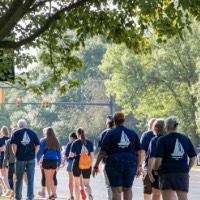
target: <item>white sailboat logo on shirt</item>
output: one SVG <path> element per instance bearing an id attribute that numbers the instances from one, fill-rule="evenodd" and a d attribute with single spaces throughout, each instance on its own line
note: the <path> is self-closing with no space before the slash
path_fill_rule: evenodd
<path id="1" fill-rule="evenodd" d="M 129 138 L 127 136 L 123 130 L 121 134 L 121 139 L 119 143 L 118 144 L 119 147 L 121 148 L 125 148 L 129 146 L 130 142 Z"/>
<path id="2" fill-rule="evenodd" d="M 26 131 L 25 131 L 23 136 L 23 140 L 20 142 L 24 145 L 26 145 L 30 143 L 30 139 Z"/>
<path id="3" fill-rule="evenodd" d="M 173 156 L 171 157 L 175 159 L 178 160 L 183 157 L 184 153 L 185 153 L 182 145 L 179 141 L 180 140 L 176 139 L 175 147 L 173 153 L 171 155 Z"/>

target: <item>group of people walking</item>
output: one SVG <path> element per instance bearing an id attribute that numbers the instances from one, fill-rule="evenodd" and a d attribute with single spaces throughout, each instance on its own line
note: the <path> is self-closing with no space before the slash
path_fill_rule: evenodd
<path id="1" fill-rule="evenodd" d="M 93 166 L 94 154 L 93 143 L 87 139 L 83 128 L 79 128 L 75 131 L 69 134 L 69 142 L 65 148 L 64 155 L 62 155 L 60 143 L 52 127 L 43 128 L 44 137 L 40 140 L 35 132 L 28 128 L 27 122 L 23 119 L 20 119 L 17 124 L 18 128 L 12 132 L 10 140 L 7 127 L 2 127 L 1 132 L 0 144 L 1 160 L 0 158 L 1 179 L 6 195 L 14 196 L 13 199 L 22 200 L 22 190 L 23 178 L 27 184 L 27 200 L 32 200 L 34 197 L 34 184 L 35 158 L 37 158 L 37 163 L 40 167 L 42 175 L 41 184 L 41 190 L 38 194 L 43 197 L 53 200 L 57 198 L 57 179 L 56 175 L 59 168 L 66 165 L 69 183 L 69 200 L 87 200 L 85 199 L 93 200 L 92 190 L 90 184 L 90 175 L 96 176 L 99 171 L 99 166 L 101 162 L 104 177 L 107 197 L 108 200 L 133 200 L 132 188 L 135 177 L 143 176 L 144 194 L 144 200 L 160 200 L 162 195 L 162 200 L 187 200 L 187 195 L 189 187 L 189 172 L 194 164 L 196 157 L 196 153 L 193 145 L 188 137 L 178 132 L 179 121 L 177 117 L 171 116 L 166 119 L 154 118 L 149 121 L 149 130 L 141 135 L 140 139 L 134 130 L 130 129 L 125 126 L 125 117 L 122 112 L 117 112 L 112 115 L 107 116 L 106 123 L 107 128 L 100 134 L 98 144 L 99 152 Z M 90 165 L 83 169 L 80 163 L 84 152 L 90 160 Z M 46 188 L 48 194 L 46 197 Z"/>

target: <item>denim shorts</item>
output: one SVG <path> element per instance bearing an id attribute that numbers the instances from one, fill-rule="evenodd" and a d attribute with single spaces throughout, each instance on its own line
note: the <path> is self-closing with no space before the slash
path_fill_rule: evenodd
<path id="1" fill-rule="evenodd" d="M 189 174 L 187 173 L 160 173 L 159 176 L 159 185 L 161 190 L 166 190 L 170 189 L 173 190 L 177 190 L 181 191 L 188 192 L 189 188 Z"/>
<path id="2" fill-rule="evenodd" d="M 73 160 L 67 160 L 67 164 L 66 165 L 67 167 L 66 168 L 67 172 L 72 172 L 72 166 Z"/>
<path id="3" fill-rule="evenodd" d="M 114 157 L 108 157 L 106 160 L 106 170 L 107 174 L 110 184 L 111 187 L 123 187 L 128 188 L 132 187 L 136 172 L 137 168 L 137 162 L 136 160 L 126 159 Z"/>

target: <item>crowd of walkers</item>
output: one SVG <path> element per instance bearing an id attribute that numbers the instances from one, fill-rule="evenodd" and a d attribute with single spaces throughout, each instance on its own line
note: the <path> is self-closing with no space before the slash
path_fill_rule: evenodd
<path id="1" fill-rule="evenodd" d="M 23 181 L 27 186 L 27 192 L 26 199 L 30 200 L 34 199 L 34 176 L 36 163 L 40 166 L 41 172 L 41 190 L 38 195 L 49 200 L 60 199 L 57 195 L 57 173 L 60 168 L 66 166 L 66 170 L 68 174 L 69 200 L 94 200 L 90 183 L 90 175 L 96 176 L 99 171 L 100 162 L 102 167 L 102 173 L 104 177 L 107 200 L 133 200 L 132 188 L 135 177 L 142 176 L 144 192 L 143 200 L 188 200 L 187 196 L 189 189 L 189 173 L 196 159 L 196 153 L 193 145 L 187 136 L 178 132 L 179 122 L 177 117 L 172 116 L 165 119 L 157 118 L 152 118 L 148 124 L 148 131 L 142 134 L 140 139 L 134 130 L 130 129 L 125 126 L 125 115 L 119 111 L 113 114 L 106 117 L 106 129 L 100 133 L 98 144 L 99 152 L 94 163 L 94 154 L 93 143 L 87 139 L 83 128 L 79 128 L 69 134 L 69 141 L 66 145 L 64 153 L 62 153 L 60 143 L 52 127 L 43 128 L 43 138 L 39 139 L 36 133 L 32 130 L 28 128 L 28 124 L 24 119 L 20 119 L 17 123 L 17 129 L 13 129 L 10 138 L 8 128 L 4 126 L 1 128 L 0 149 L 0 190 L 0 194 L 18 200 L 22 200 L 22 195 Z M 84 167 L 80 163 L 87 156 L 90 164 Z"/>

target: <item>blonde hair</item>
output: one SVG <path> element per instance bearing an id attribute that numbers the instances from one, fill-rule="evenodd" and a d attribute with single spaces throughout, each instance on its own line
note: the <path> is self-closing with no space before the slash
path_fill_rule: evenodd
<path id="1" fill-rule="evenodd" d="M 1 129 L 1 134 L 4 136 L 8 137 L 9 135 L 9 131 L 7 127 L 5 126 L 4 125 Z"/>

